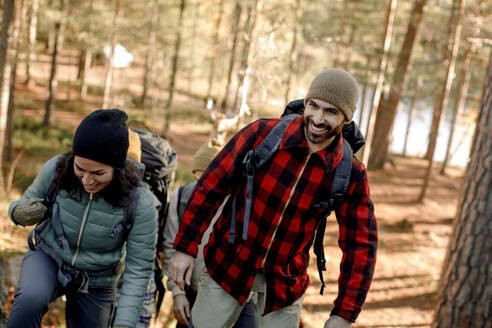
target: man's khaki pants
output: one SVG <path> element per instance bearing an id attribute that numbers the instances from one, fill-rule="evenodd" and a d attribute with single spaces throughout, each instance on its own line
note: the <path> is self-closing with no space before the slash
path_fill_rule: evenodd
<path id="1" fill-rule="evenodd" d="M 220 328 L 224 327 L 228 328 L 232 327 L 239 316 L 242 309 L 237 300 L 230 295 L 218 284 L 213 280 L 205 268 L 201 275 L 197 297 L 193 307 L 191 316 L 194 327 L 199 328 Z M 265 276 L 261 273 L 257 273 L 251 290 L 258 293 L 257 310 L 257 327 L 262 328 L 299 328 L 300 312 L 304 295 L 289 306 L 262 316 L 264 309 L 266 296 L 265 287 Z"/>

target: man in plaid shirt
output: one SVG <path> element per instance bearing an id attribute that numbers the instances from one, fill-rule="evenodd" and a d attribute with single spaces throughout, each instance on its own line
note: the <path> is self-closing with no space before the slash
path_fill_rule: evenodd
<path id="1" fill-rule="evenodd" d="M 291 121 L 285 129 L 277 152 L 254 174 L 249 224 L 244 214 L 247 207 L 246 182 L 242 175 L 244 154 L 258 146 L 280 119 L 261 119 L 250 124 L 237 133 L 216 157 L 198 182 L 186 211 L 174 244 L 176 251 L 170 266 L 170 277 L 183 289 L 190 281 L 194 257 L 197 253 L 198 243 L 217 209 L 228 195 L 232 195 L 227 201 L 221 216 L 215 225 L 204 253 L 206 268 L 202 275 L 196 303 L 192 310 L 192 321 L 195 327 L 230 327 L 244 304 L 251 290 L 258 292 L 259 327 L 298 327 L 302 301 L 309 282 L 307 272 L 309 253 L 319 221 L 326 219 L 322 209 L 315 206 L 329 194 L 335 168 L 342 158 L 343 148 L 341 133 L 343 125 L 351 121 L 357 103 L 359 91 L 356 80 L 344 70 L 330 69 L 322 72 L 314 79 L 304 100 L 305 113 Z M 366 168 L 354 156 L 348 191 L 341 205 L 335 210 L 339 228 L 339 245 L 343 253 L 340 267 L 339 288 L 330 319 L 326 321 L 324 328 L 339 328 L 350 327 L 357 317 L 365 300 L 373 275 L 376 257 L 377 229 L 373 206 L 370 199 Z"/>

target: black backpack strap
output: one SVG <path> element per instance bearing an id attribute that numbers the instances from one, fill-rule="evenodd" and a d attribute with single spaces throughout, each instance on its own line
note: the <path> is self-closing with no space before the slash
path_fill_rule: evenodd
<path id="1" fill-rule="evenodd" d="M 185 186 L 180 186 L 178 189 L 178 195 L 177 204 L 177 208 L 178 220 L 180 215 L 179 207 L 180 203 L 181 203 L 182 195 L 184 187 Z"/>
<path id="2" fill-rule="evenodd" d="M 59 211 L 59 206 L 56 201 L 56 197 L 59 190 L 57 180 L 57 176 L 54 176 L 51 181 L 48 190 L 46 198 L 46 203 L 49 210 L 47 211 L 51 217 L 53 227 L 57 235 L 59 246 L 62 251 L 66 254 L 70 254 L 70 246 L 64 232 Z"/>
<path id="3" fill-rule="evenodd" d="M 288 115 L 281 119 L 277 125 L 272 129 L 261 143 L 254 149 L 249 150 L 246 154 L 242 162 L 243 172 L 247 179 L 245 209 L 242 239 L 246 241 L 249 227 L 249 222 L 251 215 L 253 192 L 253 186 L 255 171 L 266 163 L 278 149 L 284 132 L 287 126 L 296 115 Z M 229 240 L 229 243 L 233 243 L 235 238 L 236 218 L 236 208 L 237 194 L 234 194 Z"/>
<path id="4" fill-rule="evenodd" d="M 343 138 L 343 155 L 341 160 L 335 170 L 333 181 L 328 201 L 316 204 L 315 207 L 325 209 L 325 214 L 321 220 L 317 228 L 314 244 L 314 252 L 317 257 L 317 266 L 321 284 L 320 294 L 322 295 L 325 287 L 322 271 L 326 271 L 326 261 L 324 251 L 324 238 L 326 226 L 326 217 L 330 215 L 331 211 L 339 207 L 348 190 L 352 166 L 353 151 L 349 143 Z"/>
<path id="5" fill-rule="evenodd" d="M 123 230 L 123 241 L 126 241 L 131 230 L 134 222 L 136 211 L 137 204 L 138 200 L 138 187 L 133 188 L 128 197 L 126 206 L 124 210 L 124 217 L 122 221 L 114 228 L 110 235 L 111 238 L 113 238 Z"/>
<path id="6" fill-rule="evenodd" d="M 57 235 L 60 249 L 66 254 L 70 254 L 70 246 L 64 232 L 63 228 L 59 211 L 59 207 L 58 203 L 54 202 L 52 205 L 52 225 Z"/>
<path id="7" fill-rule="evenodd" d="M 48 187 L 45 202 L 47 209 L 44 220 L 39 223 L 28 235 L 28 244 L 30 249 L 33 250 L 40 240 L 40 235 L 46 226 L 49 218 L 51 217 L 53 227 L 57 236 L 60 249 L 66 254 L 70 254 L 70 246 L 64 232 L 59 211 L 59 206 L 56 201 L 56 197 L 59 191 L 57 175 L 55 174 L 52 178 Z"/>
<path id="8" fill-rule="evenodd" d="M 326 226 L 326 217 L 323 217 L 320 222 L 316 230 L 316 233 L 314 245 L 314 252 L 317 258 L 317 267 L 320 279 L 321 285 L 320 293 L 322 296 L 325 286 L 324 280 L 323 276 L 322 271 L 326 271 L 326 259 L 325 259 L 323 243 Z"/>
<path id="9" fill-rule="evenodd" d="M 183 186 L 179 187 L 178 192 L 177 210 L 178 220 L 179 224 L 181 224 L 186 208 L 190 200 L 192 194 L 196 185 L 194 181 Z"/>

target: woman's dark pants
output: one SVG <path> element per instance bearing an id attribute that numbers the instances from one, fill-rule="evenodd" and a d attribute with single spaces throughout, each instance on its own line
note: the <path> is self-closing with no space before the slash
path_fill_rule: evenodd
<path id="1" fill-rule="evenodd" d="M 9 317 L 7 328 L 40 328 L 43 316 L 48 310 L 49 303 L 62 295 L 66 295 L 66 314 L 67 328 L 105 328 L 110 326 L 115 296 L 115 287 L 111 286 L 100 288 L 89 288 L 89 294 L 78 293 L 78 286 L 70 284 L 65 288 L 57 281 L 58 265 L 41 250 L 30 251 L 24 256 L 21 267 L 20 281 Z"/>

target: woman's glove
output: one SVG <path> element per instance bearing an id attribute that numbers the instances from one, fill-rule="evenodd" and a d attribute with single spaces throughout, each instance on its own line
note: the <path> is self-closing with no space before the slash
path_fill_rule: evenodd
<path id="1" fill-rule="evenodd" d="M 12 213 L 12 217 L 15 222 L 22 225 L 27 226 L 33 225 L 38 223 L 44 218 L 47 208 L 44 204 L 44 199 L 38 198 L 31 198 L 33 199 L 28 199 L 18 204 L 14 209 Z"/>

